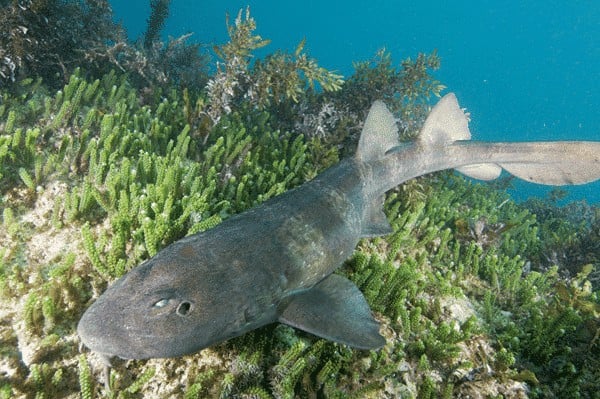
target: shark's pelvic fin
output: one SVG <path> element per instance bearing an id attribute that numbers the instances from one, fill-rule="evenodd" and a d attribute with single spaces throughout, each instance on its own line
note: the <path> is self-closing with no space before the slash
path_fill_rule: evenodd
<path id="1" fill-rule="evenodd" d="M 383 210 L 384 197 L 383 196 L 372 201 L 366 209 L 365 213 L 363 216 L 363 226 L 360 234 L 364 237 L 375 237 L 390 234 L 394 231 L 393 230 Z"/>
<path id="2" fill-rule="evenodd" d="M 333 274 L 309 290 L 296 294 L 279 317 L 280 322 L 290 325 L 326 339 L 361 349 L 376 349 L 381 347 L 385 344 L 385 340 L 379 333 L 379 324 L 373 317 L 370 309 L 363 295 L 353 283 L 341 276 Z"/>

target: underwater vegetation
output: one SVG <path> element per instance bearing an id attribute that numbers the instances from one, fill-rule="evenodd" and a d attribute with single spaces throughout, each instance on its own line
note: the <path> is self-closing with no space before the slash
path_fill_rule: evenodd
<path id="1" fill-rule="evenodd" d="M 598 287 L 600 210 L 592 205 L 574 204 L 560 208 L 550 201 L 515 204 L 506 193 L 488 185 L 475 184 L 448 172 L 410 181 L 387 195 L 385 209 L 395 233 L 363 242 L 339 271 L 358 285 L 383 326 L 387 344 L 381 351 L 355 351 L 282 325 L 271 325 L 195 354 L 176 359 L 118 362 L 110 372 L 110 391 L 105 388 L 100 359 L 80 348 L 74 328 L 84 310 L 112 281 L 178 238 L 213 227 L 228 217 L 302 183 L 353 151 L 360 122 L 372 99 L 384 98 L 401 117 L 407 138 L 417 130 L 431 98 L 444 88 L 430 75 L 439 65 L 437 54 L 419 55 L 396 66 L 384 50 L 372 61 L 357 63 L 355 74 L 346 79 L 321 67 L 303 51 L 302 42 L 293 54 L 280 52 L 252 64 L 251 52 L 268 44 L 255 33 L 256 25 L 246 9 L 228 26 L 231 42 L 219 47 L 220 65 L 212 76 L 199 74 L 204 82 L 174 79 L 157 84 L 106 59 L 100 74 L 86 64 L 83 53 L 68 66 L 60 86 L 51 73 L 28 66 L 0 91 L 0 220 L 0 398 L 140 398 L 144 397 L 299 398 L 329 397 L 416 398 L 486 397 L 497 398 L 595 398 L 600 390 L 600 303 Z M 153 49 L 165 49 L 154 34 L 147 33 Z M 8 7 L 24 5 L 23 13 L 37 2 L 5 2 Z M 277 76 L 278 84 L 270 89 L 268 77 Z"/>
<path id="2" fill-rule="evenodd" d="M 0 85 L 16 89 L 15 82 L 32 77 L 42 77 L 45 86 L 55 91 L 64 86 L 75 68 L 81 68 L 90 79 L 98 78 L 114 69 L 129 74 L 130 83 L 144 92 L 146 97 L 153 98 L 160 95 L 160 89 L 175 87 L 202 88 L 206 82 L 207 76 L 208 56 L 199 52 L 200 45 L 188 43 L 189 34 L 178 38 L 170 38 L 166 44 L 161 41 L 159 35 L 168 13 L 168 1 L 161 0 L 151 1 L 151 13 L 145 35 L 134 42 L 129 41 L 123 28 L 113 21 L 111 8 L 108 0 L 1 0 L 0 27 Z"/>
<path id="3" fill-rule="evenodd" d="M 0 15 L 0 86 L 31 76 L 44 77 L 45 84 L 55 89 L 62 87 L 75 67 L 84 65 L 88 71 L 105 69 L 94 56 L 104 52 L 107 42 L 117 42 L 123 30 L 112 22 L 112 16 L 108 2 L 104 0 L 87 0 L 83 1 L 63 0 L 1 0 L 2 11 Z"/>

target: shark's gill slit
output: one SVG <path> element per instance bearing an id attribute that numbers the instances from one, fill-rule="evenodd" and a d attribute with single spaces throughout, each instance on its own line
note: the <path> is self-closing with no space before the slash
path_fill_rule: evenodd
<path id="1" fill-rule="evenodd" d="M 187 316 L 191 310 L 192 308 L 192 304 L 186 300 L 178 305 L 176 312 L 181 316 Z"/>

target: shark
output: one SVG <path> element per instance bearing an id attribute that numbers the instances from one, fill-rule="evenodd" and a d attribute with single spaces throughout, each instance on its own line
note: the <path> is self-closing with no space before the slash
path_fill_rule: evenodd
<path id="1" fill-rule="evenodd" d="M 232 216 L 213 228 L 178 240 L 116 280 L 83 314 L 77 326 L 78 334 L 83 344 L 106 359 L 116 357 L 127 359 L 170 358 L 190 354 L 271 323 L 280 322 L 323 338 L 359 349 L 376 350 L 387 342 L 380 333 L 380 326 L 362 293 L 351 281 L 334 272 L 352 253 L 361 238 L 384 235 L 393 232 L 383 210 L 384 194 L 407 180 L 440 170 L 453 169 L 472 178 L 487 180 L 496 179 L 503 170 L 523 180 L 549 185 L 583 184 L 600 178 L 600 141 L 524 142 L 479 142 L 471 140 L 468 114 L 460 108 L 455 95 L 451 93 L 441 98 L 431 110 L 415 141 L 400 142 L 395 117 L 380 100 L 373 104 L 364 123 L 355 155 L 343 160 L 307 182 L 242 213 Z"/>

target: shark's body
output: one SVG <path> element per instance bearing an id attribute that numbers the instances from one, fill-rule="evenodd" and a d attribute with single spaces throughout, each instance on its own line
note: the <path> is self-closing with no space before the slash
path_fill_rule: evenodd
<path id="1" fill-rule="evenodd" d="M 177 241 L 115 282 L 85 313 L 79 323 L 78 332 L 84 344 L 102 355 L 133 359 L 173 357 L 190 353 L 273 322 L 279 321 L 334 341 L 365 349 L 380 348 L 385 342 L 363 296 L 355 285 L 348 280 L 332 273 L 349 257 L 361 237 L 382 235 L 392 231 L 382 211 L 383 193 L 409 179 L 438 170 L 454 168 L 472 177 L 490 179 L 497 177 L 502 168 L 526 180 L 547 184 L 580 184 L 600 178 L 600 142 L 508 143 L 478 143 L 463 141 L 470 139 L 467 118 L 458 105 L 453 94 L 444 97 L 432 111 L 416 142 L 399 144 L 394 118 L 380 101 L 374 104 L 365 123 L 356 156 L 346 159 L 305 184 L 225 221 L 215 228 Z"/>

